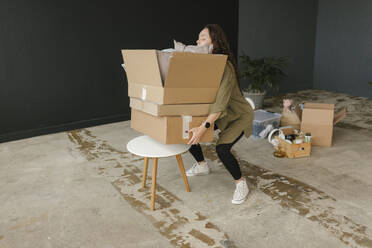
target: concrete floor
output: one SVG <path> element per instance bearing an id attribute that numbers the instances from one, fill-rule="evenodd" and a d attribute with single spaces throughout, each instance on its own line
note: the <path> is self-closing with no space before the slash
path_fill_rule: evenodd
<path id="1" fill-rule="evenodd" d="M 140 134 L 130 129 L 129 121 L 65 132 L 0 144 L 0 248 L 43 247 L 97 247 L 101 248 L 118 247 L 263 247 L 288 248 L 309 247 L 313 248 L 372 247 L 372 100 L 320 91 L 306 91 L 267 99 L 264 108 L 280 111 L 278 104 L 283 96 L 322 102 L 335 102 L 337 107 L 348 106 L 348 117 L 334 128 L 334 147 L 327 148 L 313 147 L 311 158 L 290 159 L 272 157 L 273 148 L 267 141 L 243 138 L 232 148 L 239 159 L 242 171 L 247 178 L 251 192 L 246 202 L 238 206 L 230 204 L 234 185 L 231 177 L 217 158 L 213 144 L 202 145 L 213 172 L 207 176 L 188 178 L 192 192 L 187 193 L 181 179 L 175 158 L 159 159 L 156 211 L 150 212 L 150 187 L 141 190 L 141 179 L 143 160 L 125 151 L 127 142 Z M 183 156 L 185 167 L 189 168 L 193 162 L 192 156 L 186 152 Z"/>

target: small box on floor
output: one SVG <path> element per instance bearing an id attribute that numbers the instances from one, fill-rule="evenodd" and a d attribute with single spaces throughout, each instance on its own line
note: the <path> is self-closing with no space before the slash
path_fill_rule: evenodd
<path id="1" fill-rule="evenodd" d="M 295 135 L 295 132 L 293 128 L 283 128 L 281 130 L 285 138 L 291 136 L 292 138 L 291 140 L 278 137 L 279 142 L 278 146 L 278 150 L 284 152 L 287 158 L 295 158 L 306 157 L 310 156 L 311 152 L 311 142 L 306 142 L 304 135 Z"/>

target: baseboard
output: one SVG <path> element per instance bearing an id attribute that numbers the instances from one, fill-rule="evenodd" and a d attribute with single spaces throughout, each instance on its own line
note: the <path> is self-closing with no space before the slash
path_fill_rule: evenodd
<path id="1" fill-rule="evenodd" d="M 0 143 L 5 142 L 28 138 L 43 135 L 72 130 L 84 128 L 94 126 L 122 121 L 130 120 L 130 114 L 125 114 L 123 115 L 118 115 L 99 118 L 93 119 L 74 122 L 64 124 L 45 127 L 34 129 L 24 130 L 10 133 L 2 134 L 0 136 Z"/>

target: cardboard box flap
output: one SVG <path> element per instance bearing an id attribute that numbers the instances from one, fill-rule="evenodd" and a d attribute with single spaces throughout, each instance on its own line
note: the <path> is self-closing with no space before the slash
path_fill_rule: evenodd
<path id="1" fill-rule="evenodd" d="M 334 125 L 338 123 L 340 121 L 345 118 L 347 112 L 346 108 L 343 108 L 343 109 L 336 114 L 335 114 L 333 122 Z"/>
<path id="2" fill-rule="evenodd" d="M 156 50 L 122 50 L 122 54 L 124 62 L 126 67 L 126 71 L 128 80 L 128 83 L 140 84 L 147 85 L 163 87 L 162 82 L 160 71 L 157 58 Z"/>
<path id="3" fill-rule="evenodd" d="M 302 110 L 300 106 L 299 105 L 298 103 L 295 107 L 294 112 L 298 117 L 300 121 L 302 117 Z"/>
<path id="4" fill-rule="evenodd" d="M 226 64 L 227 56 L 225 55 L 199 54 L 184 52 L 173 52 L 173 55 L 170 59 L 170 63 L 165 83 L 165 87 L 172 88 L 218 88 L 221 81 L 224 70 Z"/>
<path id="5" fill-rule="evenodd" d="M 330 104 L 318 103 L 305 103 L 304 106 L 305 110 L 307 108 L 315 109 L 319 109 L 334 110 L 334 104 Z"/>
<path id="6" fill-rule="evenodd" d="M 308 108 L 304 107 L 303 112 L 301 126 L 312 124 L 320 126 L 332 126 L 333 124 L 334 112 L 326 109 L 320 109 Z"/>

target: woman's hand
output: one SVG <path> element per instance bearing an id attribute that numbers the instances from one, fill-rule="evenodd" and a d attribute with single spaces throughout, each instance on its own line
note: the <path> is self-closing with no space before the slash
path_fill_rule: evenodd
<path id="1" fill-rule="evenodd" d="M 188 132 L 192 132 L 192 137 L 187 144 L 197 144 L 199 143 L 201 138 L 204 134 L 206 130 L 207 129 L 203 126 L 205 125 L 201 125 L 201 126 L 188 130 Z"/>
<path id="2" fill-rule="evenodd" d="M 199 143 L 202 136 L 203 136 L 207 129 L 204 125 L 205 124 L 203 124 L 198 127 L 188 130 L 188 132 L 192 132 L 193 134 L 192 138 L 191 138 L 187 144 L 197 144 Z M 221 112 L 217 112 L 215 113 L 209 114 L 206 120 L 206 122 L 209 122 L 211 127 L 209 128 L 214 128 L 214 122 L 218 119 L 221 114 Z"/>

